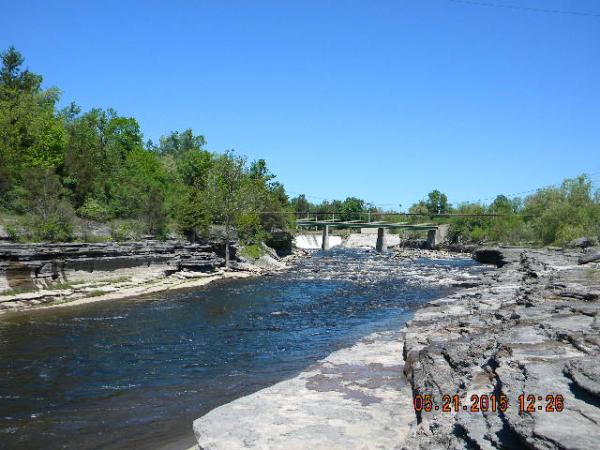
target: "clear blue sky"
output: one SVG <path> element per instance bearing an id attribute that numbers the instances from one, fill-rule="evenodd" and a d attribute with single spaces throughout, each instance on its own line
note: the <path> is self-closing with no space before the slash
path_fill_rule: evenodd
<path id="1" fill-rule="evenodd" d="M 352 194 L 391 208 L 406 207 L 436 187 L 447 193 L 451 202 L 482 199 L 501 193 L 515 193 L 558 182 L 566 176 L 600 171 L 600 4 L 597 0 L 489 0 L 494 4 L 592 13 L 596 17 L 486 6 L 448 0 L 342 1 L 106 1 L 1 1 L 0 48 L 15 45 L 25 56 L 30 69 L 45 76 L 45 86 L 57 86 L 63 91 L 63 104 L 74 100 L 84 108 L 113 107 L 121 114 L 137 117 L 146 138 L 156 140 L 161 134 L 190 127 L 207 138 L 209 150 L 218 151 L 233 148 L 252 159 L 265 158 L 289 191 L 336 199 Z"/>

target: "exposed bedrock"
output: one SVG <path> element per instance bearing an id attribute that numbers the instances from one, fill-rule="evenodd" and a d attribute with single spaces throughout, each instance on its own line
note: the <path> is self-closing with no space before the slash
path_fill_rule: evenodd
<path id="1" fill-rule="evenodd" d="M 193 428 L 200 448 L 204 450 L 269 449 L 296 449 L 325 450 L 338 449 L 393 448 L 409 432 L 409 425 L 414 416 L 412 412 L 410 389 L 403 374 L 402 341 L 400 332 L 384 332 L 374 334 L 362 340 L 350 348 L 339 350 L 295 377 L 215 409 L 194 422 Z"/>
<path id="2" fill-rule="evenodd" d="M 111 243 L 25 244 L 0 244 L 0 292 L 9 289 L 28 290 L 47 287 L 55 283 L 79 281 L 105 277 L 112 273 L 120 276 L 133 274 L 142 269 L 146 271 L 155 271 L 166 274 L 173 273 L 182 270 L 210 272 L 223 265 L 224 261 L 221 255 L 224 250 L 223 245 L 213 244 L 191 244 L 179 241 L 144 241 L 142 242 Z"/>
<path id="3" fill-rule="evenodd" d="M 499 270 L 483 278 L 483 285 L 431 303 L 419 311 L 408 325 L 405 336 L 405 372 L 414 394 L 430 394 L 436 403 L 441 405 L 442 396 L 459 394 L 461 401 L 460 412 L 423 411 L 419 416 L 402 448 L 464 449 L 469 448 L 591 449 L 600 448 L 600 272 L 598 265 L 578 266 L 578 252 L 546 250 L 487 249 L 475 256 L 503 267 Z M 505 394 L 510 406 L 505 412 L 470 412 L 472 394 L 484 395 Z M 533 412 L 520 412 L 518 398 L 522 393 L 534 396 Z M 557 410 L 557 404 L 552 404 L 557 395 L 563 396 L 564 411 L 546 411 L 547 406 Z M 469 410 L 464 412 L 462 405 L 467 405 Z"/>
<path id="4" fill-rule="evenodd" d="M 480 251 L 475 257 L 498 266 L 471 282 L 471 287 L 430 303 L 418 311 L 403 331 L 372 335 L 350 348 L 338 351 L 294 378 L 217 408 L 194 422 L 194 430 L 201 449 L 496 449 L 600 449 L 600 267 L 599 263 L 577 264 L 582 250 L 526 250 L 511 248 Z M 463 410 L 463 406 L 471 407 L 474 395 L 505 395 L 509 406 L 504 412 L 473 412 Z M 439 410 L 415 412 L 413 400 L 415 394 L 431 395 Z M 460 411 L 441 412 L 444 394 L 460 396 Z M 518 409 L 520 394 L 533 395 L 535 408 L 529 412 Z M 545 411 L 549 404 L 555 411 Z"/>

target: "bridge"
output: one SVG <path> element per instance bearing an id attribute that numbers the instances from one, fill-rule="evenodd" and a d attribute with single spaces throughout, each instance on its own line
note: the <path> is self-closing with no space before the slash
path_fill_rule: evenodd
<path id="1" fill-rule="evenodd" d="M 430 247 L 434 247 L 442 242 L 446 239 L 448 233 L 449 225 L 445 224 L 425 223 L 415 224 L 411 224 L 407 222 L 364 221 L 360 220 L 340 220 L 332 219 L 322 220 L 305 218 L 307 219 L 297 219 L 296 223 L 299 228 L 310 227 L 320 228 L 323 230 L 322 249 L 329 250 L 329 228 L 349 228 L 372 229 L 377 229 L 377 234 L 376 251 L 381 252 L 386 249 L 386 230 L 393 229 L 401 229 L 409 231 L 427 231 L 427 242 Z"/>

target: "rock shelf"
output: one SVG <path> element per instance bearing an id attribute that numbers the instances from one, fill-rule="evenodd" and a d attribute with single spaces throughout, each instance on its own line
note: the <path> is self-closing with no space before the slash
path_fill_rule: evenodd
<path id="1" fill-rule="evenodd" d="M 494 449 L 587 449 L 600 448 L 600 267 L 597 262 L 580 266 L 581 251 L 565 251 L 554 249 L 528 250 L 512 249 L 486 249 L 475 253 L 475 257 L 499 267 L 469 281 L 471 287 L 430 303 L 416 312 L 404 330 L 371 335 L 349 348 L 334 353 L 294 378 L 217 408 L 193 423 L 200 449 L 288 449 L 292 448 L 331 449 Z M 461 406 L 458 411 L 414 411 L 413 398 L 418 394 L 431 396 L 435 405 L 442 406 L 443 395 L 458 396 Z M 509 404 L 505 411 L 470 412 L 471 396 L 475 395 L 506 395 Z M 547 395 L 561 395 L 564 403 L 563 411 L 546 412 Z M 535 411 L 520 411 L 518 397 L 522 394 L 535 396 Z"/>

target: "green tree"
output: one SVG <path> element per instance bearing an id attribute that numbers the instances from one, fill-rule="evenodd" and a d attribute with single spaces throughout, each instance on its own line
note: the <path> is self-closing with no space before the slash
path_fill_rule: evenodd
<path id="1" fill-rule="evenodd" d="M 410 206 L 408 212 L 412 215 L 408 219 L 410 223 L 421 223 L 424 221 L 424 217 L 430 216 L 430 212 L 425 201 L 421 199 L 420 201 Z"/>
<path id="2" fill-rule="evenodd" d="M 225 267 L 230 268 L 230 251 L 229 246 L 232 236 L 232 228 L 249 206 L 245 194 L 249 192 L 245 174 L 245 159 L 230 151 L 216 157 L 211 167 L 207 182 L 206 196 L 214 217 L 224 225 L 225 235 Z"/>
<path id="3" fill-rule="evenodd" d="M 190 242 L 196 242 L 198 235 L 207 235 L 211 220 L 210 212 L 206 202 L 205 194 L 199 189 L 195 187 L 189 187 L 181 198 L 177 211 L 176 218 L 179 231 L 185 235 Z"/>
<path id="4" fill-rule="evenodd" d="M 64 189 L 59 178 L 52 169 L 32 168 L 27 170 L 25 181 L 25 188 L 27 192 L 28 210 L 31 215 L 30 224 L 34 239 L 45 241 L 62 241 L 69 240 L 72 234 L 73 210 L 66 198 Z"/>
<path id="5" fill-rule="evenodd" d="M 89 196 L 101 197 L 101 203 L 106 203 L 103 193 L 105 190 L 103 184 L 105 173 L 106 164 L 103 159 L 102 144 L 102 138 L 99 133 L 98 126 L 99 117 L 98 110 L 94 110 L 79 117 L 80 109 L 74 103 L 64 113 L 68 139 L 67 140 L 64 171 L 65 175 L 64 183 L 72 191 L 75 208 L 81 207 Z"/>
<path id="6" fill-rule="evenodd" d="M 341 205 L 340 209 L 341 213 L 341 220 L 359 220 L 364 218 L 365 203 L 364 200 L 354 197 L 347 197 Z"/>
<path id="7" fill-rule="evenodd" d="M 205 187 L 210 166 L 212 162 L 212 156 L 209 152 L 199 149 L 194 148 L 183 151 L 176 160 L 176 168 L 179 179 L 185 184 L 189 186 L 196 186 L 203 189 Z"/>
<path id="8" fill-rule="evenodd" d="M 428 194 L 428 198 L 426 202 L 426 206 L 428 210 L 431 215 L 442 214 L 448 213 L 450 209 L 448 202 L 447 196 L 443 193 L 436 189 Z"/>
<path id="9" fill-rule="evenodd" d="M 294 198 L 290 202 L 292 207 L 299 217 L 303 217 L 307 215 L 310 211 L 312 206 L 303 193 Z"/>
<path id="10" fill-rule="evenodd" d="M 170 155 L 176 157 L 184 152 L 188 150 L 201 150 L 207 144 L 203 135 L 194 135 L 191 129 L 188 129 L 180 133 L 176 131 L 160 138 L 158 147 L 153 148 L 155 151 L 164 156 Z"/>
<path id="11" fill-rule="evenodd" d="M 14 47 L 10 47 L 7 51 L 1 54 L 2 64 L 0 71 L 0 168 L 0 188 L 5 192 L 15 184 L 20 185 L 25 170 L 34 167 L 49 169 L 61 166 L 64 156 L 65 134 L 61 119 L 55 112 L 55 105 L 59 98 L 59 91 L 54 88 L 45 90 L 41 89 L 42 77 L 22 68 L 24 61 L 23 57 Z"/>
<path id="12" fill-rule="evenodd" d="M 249 170 L 249 177 L 254 180 L 259 180 L 265 183 L 267 183 L 276 177 L 268 170 L 266 162 L 264 159 L 260 159 L 251 163 Z"/>

